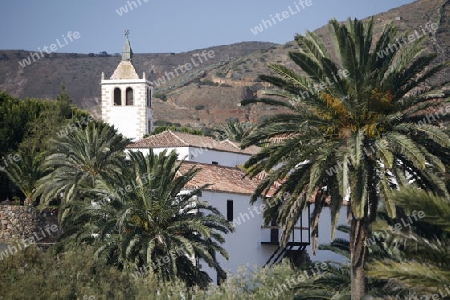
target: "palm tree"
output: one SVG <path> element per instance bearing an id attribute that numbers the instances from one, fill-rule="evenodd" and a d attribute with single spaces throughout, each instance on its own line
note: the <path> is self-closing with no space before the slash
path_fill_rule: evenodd
<path id="1" fill-rule="evenodd" d="M 395 194 L 397 204 L 409 214 L 416 211 L 422 212 L 423 218 L 411 217 L 403 223 L 409 224 L 405 230 L 392 230 L 392 225 L 384 238 L 390 247 L 398 249 L 400 256 L 379 258 L 368 264 L 368 274 L 372 277 L 389 281 L 391 285 L 396 285 L 405 290 L 413 291 L 418 295 L 431 295 L 436 294 L 445 299 L 440 293 L 450 295 L 450 263 L 449 259 L 450 251 L 450 203 L 448 199 L 436 195 L 417 188 L 403 190 Z"/>
<path id="2" fill-rule="evenodd" d="M 120 173 L 123 166 L 125 155 L 124 150 L 129 140 L 118 134 L 116 129 L 105 123 L 101 122 L 91 122 L 83 128 L 73 126 L 59 133 L 57 137 L 51 140 L 51 145 L 46 158 L 43 163 L 43 168 L 48 174 L 39 180 L 36 194 L 40 196 L 40 205 L 44 207 L 53 201 L 60 198 L 63 204 L 75 200 L 82 200 L 83 196 L 80 192 L 94 187 L 97 180 L 109 178 Z"/>
<path id="3" fill-rule="evenodd" d="M 43 154 L 38 152 L 33 152 L 32 150 L 25 148 L 18 152 L 20 159 L 16 162 L 12 164 L 7 168 L 0 168 L 0 172 L 4 172 L 7 176 L 20 190 L 24 194 L 25 198 L 24 203 L 26 205 L 31 205 L 36 199 L 35 194 L 36 190 L 37 182 L 44 174 L 41 166 L 43 159 Z"/>
<path id="4" fill-rule="evenodd" d="M 199 269 L 196 259 L 201 259 L 218 272 L 220 277 L 225 275 L 216 258 L 216 253 L 228 258 L 226 251 L 219 245 L 225 241 L 221 234 L 231 232 L 232 227 L 219 211 L 206 202 L 198 200 L 196 196 L 204 187 L 188 190 L 184 187 L 200 170 L 194 167 L 182 173 L 180 169 L 181 162 L 177 162 L 177 153 L 164 151 L 158 155 L 151 154 L 145 157 L 141 152 L 129 152 L 131 168 L 123 170 L 123 175 L 116 176 L 113 181 L 98 181 L 96 187 L 85 197 L 93 202 L 75 202 L 67 204 L 73 213 L 63 220 L 68 235 L 75 235 L 78 242 L 93 243 L 97 248 L 96 255 L 108 258 L 109 263 L 123 269 L 143 275 L 154 273 L 161 281 L 170 281 L 176 278 L 182 279 L 188 286 L 197 285 L 203 288 L 212 280 L 207 274 Z"/>
<path id="5" fill-rule="evenodd" d="M 226 122 L 226 123 L 222 125 L 220 129 L 216 130 L 219 134 L 219 137 L 221 140 L 228 139 L 235 142 L 242 142 L 242 140 L 248 136 L 255 127 L 255 125 L 249 122 L 239 122 L 232 119 L 231 119 Z"/>
<path id="6" fill-rule="evenodd" d="M 252 177 L 264 172 L 268 174 L 255 191 L 251 202 L 266 194 L 276 181 L 282 181 L 274 196 L 283 201 L 276 219 L 284 228 L 282 243 L 286 243 L 293 226 L 310 199 L 314 196 L 315 206 L 312 219 L 312 234 L 316 235 L 316 228 L 322 208 L 326 202 L 330 203 L 333 235 L 344 198 L 349 199 L 350 236 L 352 299 L 360 299 L 365 293 L 366 283 L 364 267 L 367 254 L 364 244 L 370 233 L 370 224 L 375 220 L 378 207 L 383 204 L 390 216 L 395 216 L 394 201 L 388 196 L 392 187 L 398 188 L 409 181 L 414 181 L 417 186 L 434 189 L 440 196 L 448 194 L 441 176 L 446 171 L 441 159 L 448 155 L 449 137 L 432 119 L 424 124 L 416 122 L 424 117 L 424 110 L 437 107 L 443 103 L 435 99 L 444 96 L 436 92 L 434 101 L 428 99 L 432 88 L 425 84 L 426 80 L 443 69 L 446 65 L 429 66 L 437 55 L 422 52 L 423 38 L 401 48 L 393 55 L 380 59 L 376 53 L 396 43 L 397 30 L 391 25 L 387 25 L 376 42 L 373 41 L 373 19 L 366 22 L 350 19 L 342 25 L 335 20 L 329 21 L 329 30 L 334 43 L 334 53 L 330 54 L 318 37 L 310 32 L 295 38 L 301 51 L 289 53 L 289 57 L 305 72 L 303 76 L 281 65 L 273 64 L 268 67 L 277 75 L 260 75 L 260 79 L 275 86 L 276 90 L 265 92 L 279 99 L 266 98 L 243 100 L 241 104 L 263 103 L 282 107 L 290 111 L 266 120 L 245 139 L 242 146 L 258 145 L 264 148 L 259 153 L 251 157 L 245 165 Z M 269 210 L 265 215 L 266 223 L 273 218 Z"/>

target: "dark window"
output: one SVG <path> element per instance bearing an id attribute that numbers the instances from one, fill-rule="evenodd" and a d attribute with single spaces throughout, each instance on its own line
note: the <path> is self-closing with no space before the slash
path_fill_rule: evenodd
<path id="1" fill-rule="evenodd" d="M 151 107 L 151 95 L 152 97 L 151 93 L 151 89 L 147 89 L 147 107 Z"/>
<path id="2" fill-rule="evenodd" d="M 234 218 L 233 211 L 233 200 L 227 200 L 227 220 L 229 221 L 233 221 L 233 216 Z"/>
<path id="3" fill-rule="evenodd" d="M 152 131 L 151 125 L 151 121 L 149 119 L 148 121 L 148 132 L 146 133 L 151 133 Z"/>
<path id="4" fill-rule="evenodd" d="M 279 229 L 277 228 L 272 228 L 271 230 L 270 237 L 270 241 L 271 243 L 275 243 L 279 242 Z M 271 221 L 271 226 L 276 227 L 277 225 L 276 219 Z"/>
<path id="5" fill-rule="evenodd" d="M 129 87 L 126 90 L 126 103 L 127 107 L 129 105 L 133 105 L 133 89 Z"/>
<path id="6" fill-rule="evenodd" d="M 121 92 L 120 88 L 115 88 L 114 91 L 114 105 L 120 106 L 121 104 Z"/>

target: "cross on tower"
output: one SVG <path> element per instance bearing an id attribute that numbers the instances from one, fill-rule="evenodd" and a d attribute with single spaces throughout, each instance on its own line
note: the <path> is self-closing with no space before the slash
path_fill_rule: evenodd
<path id="1" fill-rule="evenodd" d="M 128 40 L 129 33 L 130 35 L 130 30 L 128 29 L 127 28 L 124 32 L 124 34 Z"/>

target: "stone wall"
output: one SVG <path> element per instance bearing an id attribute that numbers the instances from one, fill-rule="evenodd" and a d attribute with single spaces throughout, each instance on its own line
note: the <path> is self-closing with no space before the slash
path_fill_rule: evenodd
<path id="1" fill-rule="evenodd" d="M 55 241 L 60 234 L 60 232 L 57 220 L 57 214 L 51 210 L 47 209 L 41 212 L 37 209 L 30 206 L 8 205 L 0 205 L 0 243 L 4 243 L 16 240 L 33 238 L 36 243 L 50 243 Z"/>

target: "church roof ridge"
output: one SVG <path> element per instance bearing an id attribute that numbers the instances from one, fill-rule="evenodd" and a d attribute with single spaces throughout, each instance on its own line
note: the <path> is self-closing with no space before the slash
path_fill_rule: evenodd
<path id="1" fill-rule="evenodd" d="M 256 146 L 252 146 L 242 149 L 234 143 L 229 141 L 223 141 L 219 142 L 212 138 L 207 136 L 197 135 L 181 132 L 175 132 L 169 129 L 157 134 L 152 135 L 134 142 L 127 146 L 127 148 L 137 149 L 138 148 L 143 148 L 186 147 L 206 148 L 219 151 L 237 153 L 254 155 L 259 152 L 260 148 Z"/>
<path id="2" fill-rule="evenodd" d="M 187 146 L 190 146 L 190 144 L 185 141 L 171 130 L 169 129 L 168 128 L 168 132 L 172 135 L 177 139 Z"/>

